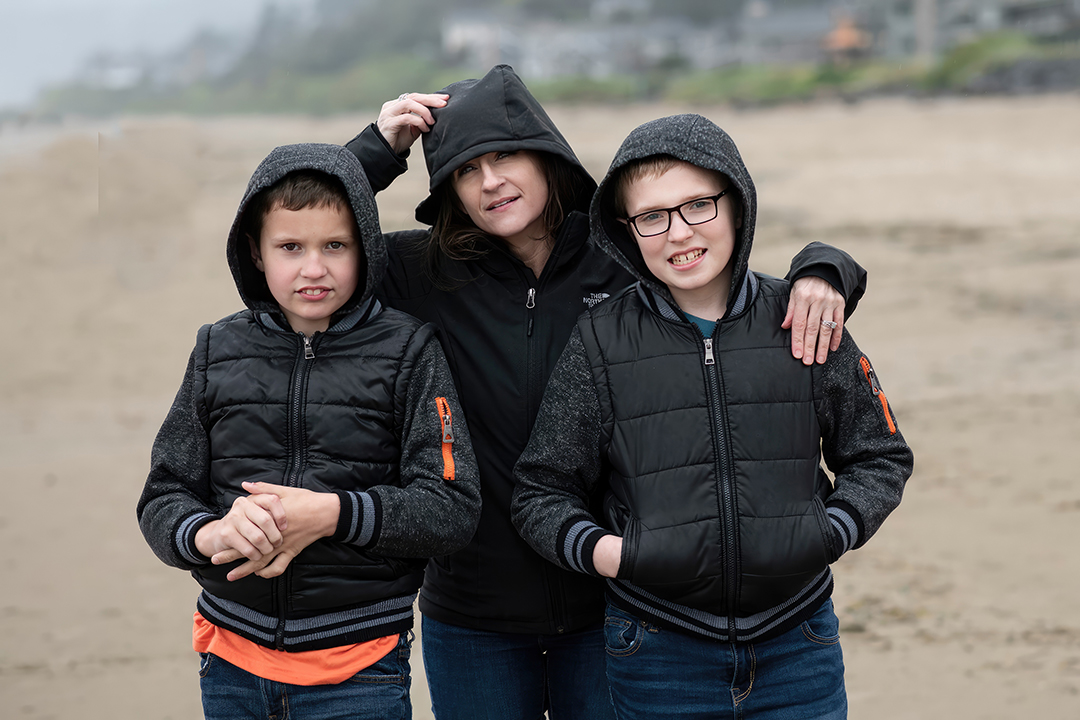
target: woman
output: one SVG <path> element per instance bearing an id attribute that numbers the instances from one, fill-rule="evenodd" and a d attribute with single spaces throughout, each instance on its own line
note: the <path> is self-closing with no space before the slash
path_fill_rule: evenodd
<path id="1" fill-rule="evenodd" d="M 431 194 L 416 208 L 416 219 L 430 228 L 388 234 L 389 266 L 381 297 L 387 304 L 436 325 L 456 382 L 480 469 L 483 504 L 479 528 L 468 548 L 429 563 L 420 597 L 424 662 L 434 710 L 439 720 L 533 718 L 597 720 L 613 717 L 605 674 L 602 584 L 590 577 L 561 570 L 531 550 L 511 525 L 512 469 L 527 442 L 547 380 L 582 310 L 630 284 L 634 279 L 589 240 L 587 210 L 596 185 L 538 102 L 509 66 L 496 66 L 482 79 L 454 83 L 438 94 L 405 94 L 385 104 L 378 119 L 347 145 L 363 164 L 376 193 L 405 171 L 409 147 L 423 134 Z M 843 252 L 816 243 L 803 250 L 793 263 L 794 290 L 785 327 L 793 326 L 793 353 L 807 363 L 822 362 L 839 341 L 845 301 L 822 277 L 844 290 L 850 312 L 863 292 L 866 273 Z M 303 520 L 290 518 L 284 550 L 295 555 L 302 547 L 288 542 Z"/>
<path id="2" fill-rule="evenodd" d="M 483 500 L 481 526 L 467 549 L 429 563 L 420 597 L 424 661 L 435 714 L 443 718 L 539 718 L 548 706 L 552 720 L 613 718 L 604 673 L 603 588 L 591 578 L 563 571 L 534 553 L 514 530 L 509 517 L 513 466 L 526 444 L 547 379 L 580 312 L 632 282 L 632 278 L 588 239 L 587 207 L 595 185 L 544 110 L 508 66 L 496 66 L 482 79 L 457 82 L 435 95 L 407 94 L 385 104 L 377 121 L 348 145 L 363 163 L 377 192 L 404 170 L 409 147 L 422 133 L 431 193 L 416 209 L 416 219 L 432 228 L 391 235 L 391 265 L 382 294 L 388 304 L 437 325 L 457 384 L 480 466 Z M 818 277 L 797 280 L 785 328 L 798 319 L 792 351 L 807 363 L 824 360 L 830 344 L 838 342 L 844 315 L 844 298 Z M 823 275 L 845 289 L 851 310 L 863 292 L 865 274 L 848 256 L 825 245 L 806 248 L 793 264 L 793 272 Z"/>

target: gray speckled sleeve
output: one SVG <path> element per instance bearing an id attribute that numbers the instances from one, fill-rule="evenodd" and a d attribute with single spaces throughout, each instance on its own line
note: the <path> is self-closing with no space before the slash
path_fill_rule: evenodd
<path id="1" fill-rule="evenodd" d="M 362 534 L 371 550 L 384 555 L 404 557 L 430 557 L 448 554 L 465 546 L 475 532 L 480 516 L 479 475 L 467 425 L 459 403 L 455 386 L 441 346 L 436 338 L 430 336 L 421 350 L 409 380 L 401 443 L 400 486 L 379 485 L 364 493 L 352 493 L 359 501 L 354 511 L 368 514 L 370 532 Z M 450 415 L 451 439 L 444 436 L 444 417 Z M 347 512 L 343 501 L 342 516 Z"/>
<path id="2" fill-rule="evenodd" d="M 840 551 L 861 546 L 871 537 L 900 502 L 905 484 L 913 469 L 913 455 L 899 430 L 896 421 L 869 361 L 845 329 L 839 350 L 830 354 L 826 364 L 814 368 L 814 392 L 822 434 L 822 449 L 825 462 L 835 476 L 835 489 L 826 501 L 826 507 L 836 533 Z"/>
<path id="3" fill-rule="evenodd" d="M 137 506 L 137 517 L 144 537 L 158 558 L 169 565 L 187 570 L 210 563 L 194 546 L 195 533 L 205 524 L 220 517 L 208 504 L 210 496 L 209 444 L 206 432 L 197 414 L 194 393 L 195 351 L 192 352 L 181 386 L 153 444 L 150 470 Z"/>
<path id="4" fill-rule="evenodd" d="M 511 507 L 511 517 L 520 534 L 540 555 L 562 567 L 598 576 L 592 563 L 592 551 L 600 538 L 611 533 L 599 526 L 589 511 L 589 502 L 601 478 L 600 438 L 601 426 L 600 408 L 588 361 L 579 331 L 575 328 L 562 355 L 551 376 L 528 444 L 515 467 L 515 490 Z"/>

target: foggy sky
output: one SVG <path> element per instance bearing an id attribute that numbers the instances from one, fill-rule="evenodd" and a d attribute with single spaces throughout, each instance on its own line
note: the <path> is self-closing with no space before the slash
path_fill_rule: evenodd
<path id="1" fill-rule="evenodd" d="M 27 106 L 44 85 L 72 79 L 88 57 L 100 51 L 125 53 L 140 50 L 152 51 L 157 54 L 179 46 L 201 28 L 240 33 L 253 27 L 266 0 L 0 0 L 0 109 Z M 278 5 L 308 4 L 313 0 L 278 0 Z"/>

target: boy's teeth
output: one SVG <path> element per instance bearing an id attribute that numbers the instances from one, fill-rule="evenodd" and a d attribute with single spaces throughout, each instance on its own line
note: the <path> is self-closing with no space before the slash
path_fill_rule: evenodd
<path id="1" fill-rule="evenodd" d="M 688 253 L 674 256 L 671 258 L 672 264 L 679 265 L 686 264 L 696 259 L 702 255 L 704 251 L 700 249 Z"/>

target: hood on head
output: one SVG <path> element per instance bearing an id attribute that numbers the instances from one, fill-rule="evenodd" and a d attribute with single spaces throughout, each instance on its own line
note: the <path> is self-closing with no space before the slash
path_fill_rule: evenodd
<path id="1" fill-rule="evenodd" d="M 613 181 L 620 169 L 634 161 L 656 155 L 668 155 L 699 167 L 720 172 L 729 178 L 737 191 L 741 208 L 742 226 L 737 229 L 733 254 L 734 269 L 729 297 L 741 286 L 746 275 L 756 220 L 756 189 L 735 144 L 726 132 L 705 117 L 695 114 L 683 114 L 661 118 L 645 123 L 631 132 L 622 144 L 592 200 L 590 211 L 590 232 L 594 242 L 652 290 L 674 304 L 673 298 L 665 285 L 648 270 L 641 252 L 628 227 L 620 222 L 615 209 L 615 190 Z"/>
<path id="2" fill-rule="evenodd" d="M 501 150 L 530 150 L 547 152 L 565 161 L 580 174 L 586 189 L 580 196 L 580 206 L 565 209 L 587 212 L 589 196 L 596 185 L 580 163 L 570 146 L 543 109 L 509 65 L 496 65 L 482 78 L 456 82 L 439 91 L 450 96 L 445 107 L 432 109 L 435 124 L 422 140 L 429 177 L 429 196 L 417 206 L 415 216 L 418 221 L 429 225 L 434 224 L 437 215 L 440 186 L 464 163 L 486 153 Z"/>
<path id="3" fill-rule="evenodd" d="M 255 195 L 273 185 L 291 172 L 302 170 L 316 170 L 338 178 L 346 189 L 365 260 L 366 276 L 348 301 L 334 313 L 332 320 L 348 314 L 366 300 L 381 282 L 388 266 L 386 249 L 379 222 L 376 203 L 362 166 L 353 154 L 341 146 L 326 144 L 295 144 L 275 148 L 260 164 L 252 175 L 232 225 L 227 242 L 227 259 L 240 296 L 247 307 L 256 312 L 280 314 L 280 310 L 269 289 L 263 273 L 257 269 L 251 256 L 249 244 L 243 232 L 245 212 Z"/>

